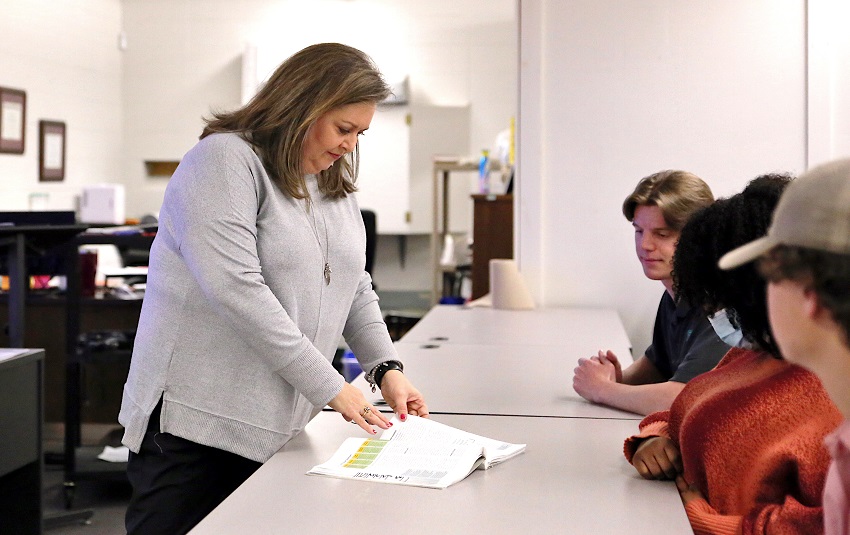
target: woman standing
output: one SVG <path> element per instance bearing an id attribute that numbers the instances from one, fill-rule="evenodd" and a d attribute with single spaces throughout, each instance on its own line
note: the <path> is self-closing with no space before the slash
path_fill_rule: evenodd
<path id="1" fill-rule="evenodd" d="M 365 231 L 354 193 L 359 158 L 357 139 L 369 126 L 377 105 L 390 91 L 373 62 L 362 52 L 341 44 L 320 44 L 308 47 L 285 60 L 249 104 L 231 113 L 219 113 L 209 120 L 198 144 L 187 153 L 169 183 L 160 214 L 159 230 L 152 247 L 147 289 L 119 419 L 126 429 L 123 441 L 131 450 L 127 473 L 135 491 L 125 518 L 128 533 L 186 533 L 299 431 L 325 404 L 372 434 L 391 423 L 333 368 L 330 361 L 342 336 L 401 420 L 408 414 L 429 415 L 423 397 L 404 376 L 380 312 L 369 275 L 365 271 Z"/>

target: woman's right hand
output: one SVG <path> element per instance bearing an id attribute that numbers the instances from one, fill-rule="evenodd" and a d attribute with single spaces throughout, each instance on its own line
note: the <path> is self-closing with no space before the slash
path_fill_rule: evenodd
<path id="1" fill-rule="evenodd" d="M 644 479 L 674 479 L 683 471 L 679 449 L 669 438 L 657 436 L 642 441 L 632 458 L 632 464 Z"/>
<path id="2" fill-rule="evenodd" d="M 348 383 L 345 383 L 341 392 L 328 403 L 331 408 L 342 415 L 345 420 L 351 422 L 356 423 L 363 429 L 372 434 L 378 433 L 371 425 L 376 425 L 383 429 L 387 429 L 392 425 L 387 418 L 370 403 L 365 398 L 362 392 L 357 388 Z"/>

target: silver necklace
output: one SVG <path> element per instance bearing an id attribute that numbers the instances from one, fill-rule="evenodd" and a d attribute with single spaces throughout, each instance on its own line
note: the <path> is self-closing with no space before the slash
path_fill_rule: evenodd
<path id="1" fill-rule="evenodd" d="M 329 240 L 327 227 L 323 212 L 317 207 L 319 206 L 313 204 L 312 200 L 309 197 L 306 201 L 305 214 L 309 211 L 312 217 L 312 222 L 308 217 L 308 223 L 311 223 L 311 228 L 321 253 L 321 243 L 317 228 L 317 222 L 315 216 L 315 211 L 314 207 L 319 210 L 323 221 L 325 240 L 325 248 L 323 254 L 323 263 L 324 261 L 323 273 L 326 285 L 330 284 L 332 271 L 329 262 Z"/>

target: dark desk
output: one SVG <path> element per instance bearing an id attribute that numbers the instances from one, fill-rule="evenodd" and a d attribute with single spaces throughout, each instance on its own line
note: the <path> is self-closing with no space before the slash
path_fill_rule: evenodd
<path id="1" fill-rule="evenodd" d="M 155 232 L 150 233 L 115 234 L 95 233 L 86 233 L 76 236 L 71 243 L 73 246 L 68 248 L 66 260 L 67 268 L 67 296 L 65 329 L 66 351 L 69 363 L 74 359 L 70 357 L 76 354 L 77 344 L 81 330 L 82 320 L 81 307 L 83 303 L 88 304 L 107 303 L 114 300 L 93 300 L 81 297 L 81 286 L 79 266 L 79 246 L 86 245 L 113 245 L 120 248 L 150 249 L 155 236 Z M 139 318 L 136 314 L 134 323 L 132 327 L 134 330 Z"/>
<path id="2" fill-rule="evenodd" d="M 121 330 L 136 329 L 142 302 L 84 297 L 80 295 L 79 245 L 92 244 L 112 244 L 120 248 L 149 249 L 154 238 L 152 234 L 118 234 L 80 233 L 89 228 L 85 225 L 17 225 L 13 226 L 0 226 L 0 254 L 6 255 L 10 278 L 9 293 L 0 294 L 0 325 L 9 324 L 9 338 L 0 329 L 0 347 L 36 347 L 45 349 L 45 421 L 62 421 L 67 417 L 65 400 L 69 357 L 75 355 L 78 337 L 81 332 L 111 329 Z M 96 422 L 114 422 L 117 409 L 116 398 L 120 403 L 120 390 L 126 375 L 126 370 L 112 369 L 108 370 L 104 367 L 83 380 L 90 386 L 82 420 Z M 64 295 L 28 291 L 26 256 L 48 250 L 64 256 L 63 268 L 67 276 L 67 291 Z M 97 380 L 103 388 L 94 387 Z"/>
<path id="3" fill-rule="evenodd" d="M 9 274 L 9 321 L 10 347 L 20 347 L 24 346 L 25 318 L 25 300 L 28 287 L 28 275 L 26 271 L 26 257 L 28 250 L 39 254 L 66 243 L 73 237 L 87 229 L 88 225 L 15 225 L 13 226 L 0 226 L 0 249 L 5 249 Z"/>
<path id="4" fill-rule="evenodd" d="M 126 480 L 126 465 L 122 463 L 105 463 L 97 460 L 98 448 L 81 446 L 82 401 L 81 386 L 83 366 L 86 361 L 77 344 L 81 333 L 83 304 L 95 304 L 99 301 L 81 297 L 81 286 L 79 264 L 79 245 L 104 244 L 125 247 L 149 249 L 154 239 L 154 233 L 84 233 L 74 238 L 66 251 L 67 279 L 65 314 L 65 335 L 66 351 L 65 374 L 65 438 L 64 443 L 65 477 L 64 485 L 66 508 L 71 508 L 76 482 L 80 480 Z M 122 379 L 110 385 L 120 393 L 129 365 L 129 352 L 125 352 L 106 364 L 120 374 Z M 130 303 L 134 313 L 130 329 L 135 330 L 141 305 L 141 300 L 125 302 Z M 110 420 L 116 423 L 120 401 L 110 408 Z M 99 302 L 117 304 L 114 300 L 103 299 Z"/>
<path id="5" fill-rule="evenodd" d="M 65 479 L 64 484 L 66 508 L 71 508 L 76 482 L 82 480 L 126 480 L 126 465 L 122 463 L 106 463 L 97 460 L 98 448 L 84 447 L 81 443 L 81 383 L 83 366 L 94 360 L 81 349 L 78 344 L 82 323 L 81 304 L 96 301 L 81 298 L 79 266 L 79 246 L 93 244 L 108 244 L 121 248 L 150 249 L 155 236 L 151 231 L 146 233 L 114 234 L 86 233 L 76 237 L 67 253 L 67 294 L 65 332 L 67 350 L 66 354 L 65 439 L 64 451 L 65 465 Z M 115 386 L 120 390 L 126 377 L 130 358 L 130 351 L 120 351 L 106 358 L 94 359 L 122 373 L 123 379 Z M 120 404 L 120 400 L 111 409 L 115 422 Z M 131 329 L 135 331 L 139 316 L 137 311 Z M 131 301 L 141 307 L 141 300 Z M 105 302 L 116 300 L 101 300 Z"/>
<path id="6" fill-rule="evenodd" d="M 41 348 L 45 350 L 44 379 L 44 413 L 46 422 L 64 422 L 66 415 L 66 381 L 69 358 L 66 345 L 66 295 L 49 292 L 31 291 L 26 295 L 25 306 L 26 329 L 23 346 Z M 84 423 L 115 423 L 123 386 L 128 370 L 127 363 L 95 363 L 87 366 L 80 379 L 80 394 L 83 401 L 79 419 Z M 81 297 L 79 304 L 79 332 L 114 330 L 136 330 L 142 304 L 142 300 L 125 300 L 96 297 Z M 8 323 L 8 294 L 4 293 L 0 295 L 0 326 Z M 10 341 L 6 334 L 0 331 L 0 347 L 11 347 Z"/>
<path id="7" fill-rule="evenodd" d="M 50 321 L 45 320 L 47 315 L 38 314 L 41 329 L 31 329 L 32 333 L 26 333 L 27 339 L 36 334 L 51 338 L 51 344 L 64 339 L 64 347 L 50 353 L 64 357 L 64 386 L 60 391 L 52 388 L 47 392 L 55 398 L 64 390 L 65 445 L 64 449 L 66 506 L 70 508 L 75 481 L 83 479 L 125 479 L 124 466 L 94 461 L 97 452 L 80 444 L 83 399 L 81 388 L 83 359 L 78 350 L 78 340 L 82 330 L 124 329 L 135 330 L 138 320 L 141 301 L 82 298 L 81 293 L 79 246 L 91 244 L 107 244 L 128 248 L 149 249 L 154 239 L 154 233 L 107 234 L 103 233 L 79 233 L 89 227 L 83 225 L 21 226 L 0 227 L 0 247 L 6 247 L 10 275 L 9 310 L 10 335 L 9 346 L 16 347 L 24 345 L 26 319 L 28 312 L 32 312 L 40 298 L 27 292 L 26 254 L 29 248 L 41 253 L 51 248 L 57 248 L 63 256 L 67 287 L 63 297 L 41 297 L 42 305 L 64 308 L 64 319 L 55 317 Z M 118 391 L 117 401 L 108 408 L 107 421 L 116 423 L 121 388 L 126 377 L 130 357 L 127 352 L 106 365 L 113 380 L 99 381 L 98 390 Z M 107 321 L 93 325 L 82 318 L 83 312 L 94 306 Z M 117 311 L 129 311 L 133 318 L 120 326 L 114 322 L 121 320 Z M 92 383 L 91 377 L 86 377 L 88 383 Z"/>
<path id="8" fill-rule="evenodd" d="M 42 406 L 43 350 L 19 349 L 0 349 L 0 533 L 37 534 L 42 533 Z"/>

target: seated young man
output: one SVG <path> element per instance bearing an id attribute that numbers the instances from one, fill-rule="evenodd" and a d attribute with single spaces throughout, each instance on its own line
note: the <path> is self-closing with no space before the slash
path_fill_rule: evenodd
<path id="1" fill-rule="evenodd" d="M 791 184 L 782 196 L 771 225 L 765 237 L 733 251 L 721 259 L 721 268 L 733 269 L 757 258 L 759 270 L 768 282 L 767 300 L 770 323 L 778 346 L 786 359 L 811 369 L 819 378 L 845 420 L 825 441 L 833 460 L 826 479 L 823 497 L 823 514 L 826 535 L 847 535 L 850 531 L 850 405 L 850 266 L 850 158 L 816 167 Z"/>
<path id="2" fill-rule="evenodd" d="M 687 382 L 698 375 L 713 368 L 730 348 L 716 334 L 703 310 L 675 300 L 672 275 L 672 262 L 680 232 L 688 219 L 694 212 L 711 204 L 714 200 L 708 185 L 693 173 L 668 169 L 643 178 L 623 203 L 623 214 L 633 225 L 637 256 L 647 278 L 661 282 L 665 289 L 657 312 L 651 345 L 632 365 L 622 370 L 617 355 L 610 351 L 599 351 L 598 355 L 580 359 L 574 375 L 573 386 L 576 392 L 587 400 L 643 415 L 668 408 Z"/>

